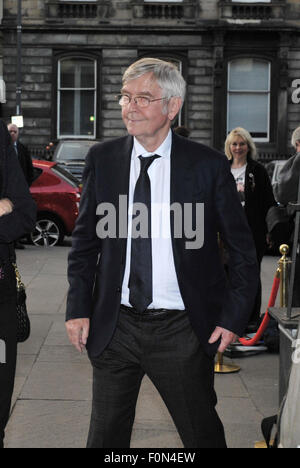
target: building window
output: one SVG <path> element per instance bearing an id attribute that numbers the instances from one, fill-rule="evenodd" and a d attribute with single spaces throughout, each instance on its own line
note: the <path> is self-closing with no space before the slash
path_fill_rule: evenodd
<path id="1" fill-rule="evenodd" d="M 232 0 L 232 3 L 271 3 L 271 0 Z"/>
<path id="2" fill-rule="evenodd" d="M 270 120 L 271 68 L 270 62 L 248 58 L 246 59 L 239 59 L 231 61 L 228 66 L 228 81 L 227 104 L 227 134 L 234 128 L 239 127 L 246 128 L 251 134 L 255 141 L 268 142 L 270 139 Z"/>
<path id="3" fill-rule="evenodd" d="M 0 24 L 2 23 L 3 15 L 3 0 L 0 0 Z"/>
<path id="4" fill-rule="evenodd" d="M 225 20 L 239 20 L 248 21 L 253 20 L 268 21 L 272 20 L 281 21 L 285 19 L 287 6 L 285 0 L 219 0 L 218 4 L 220 12 L 220 17 Z"/>
<path id="5" fill-rule="evenodd" d="M 195 22 L 198 16 L 199 4 L 199 0 L 132 0 L 133 8 L 133 17 L 139 20 L 156 20 L 177 22 L 182 21 Z"/>
<path id="6" fill-rule="evenodd" d="M 149 51 L 143 53 L 142 50 L 140 55 L 139 56 L 140 59 L 148 57 L 148 58 L 152 58 L 152 57 L 168 62 L 172 63 L 179 71 L 181 75 L 183 75 L 186 80 L 185 73 L 185 58 L 184 56 L 182 61 L 180 58 L 173 57 L 168 54 L 169 53 L 164 54 L 160 54 L 155 50 L 153 50 L 153 51 L 149 53 Z M 174 128 L 178 126 L 184 126 L 185 124 L 185 118 L 186 114 L 185 109 L 185 102 L 182 108 L 172 123 L 172 127 Z"/>
<path id="7" fill-rule="evenodd" d="M 271 0 L 232 0 L 233 3 L 271 3 Z"/>
<path id="8" fill-rule="evenodd" d="M 1 104 L 6 103 L 6 86 L 3 77 L 3 59 L 4 58 L 0 57 L 0 102 Z"/>
<path id="9" fill-rule="evenodd" d="M 168 56 L 164 56 L 160 55 L 156 57 L 158 58 L 171 63 L 176 66 L 176 67 L 179 71 L 182 76 L 183 74 L 183 65 L 182 61 L 176 58 Z M 184 112 L 184 108 L 182 108 L 176 117 L 172 124 L 174 128 L 178 126 L 182 126 L 184 123 L 184 118 L 183 114 Z M 154 56 L 157 54 L 151 54 Z"/>
<path id="10" fill-rule="evenodd" d="M 183 74 L 183 65 L 182 61 L 175 58 L 169 57 L 158 57 L 165 61 L 173 63 L 173 65 L 175 65 L 179 71 L 182 76 Z M 181 109 L 174 122 L 173 123 L 173 127 L 180 126 L 182 126 L 184 121 L 183 113 L 183 109 Z"/>
<path id="11" fill-rule="evenodd" d="M 96 60 L 84 57 L 71 57 L 62 59 L 58 63 L 58 114 L 57 119 L 58 125 L 57 134 L 58 138 L 85 138 L 94 139 L 96 136 L 96 128 L 97 70 L 97 64 Z"/>
<path id="12" fill-rule="evenodd" d="M 167 0 L 169 1 L 161 0 L 144 0 L 144 17 L 148 19 L 178 20 L 182 20 L 188 12 L 185 10 L 183 0 Z"/>

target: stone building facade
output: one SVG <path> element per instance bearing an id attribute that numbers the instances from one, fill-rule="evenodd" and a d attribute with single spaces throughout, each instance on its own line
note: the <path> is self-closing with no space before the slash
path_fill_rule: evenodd
<path id="1" fill-rule="evenodd" d="M 276 158 L 290 153 L 290 138 L 292 130 L 300 124 L 300 18 L 300 0 L 237 1 L 232 0 L 22 0 L 22 113 L 24 117 L 23 141 L 31 147 L 34 155 L 50 142 L 65 138 L 108 139 L 123 135 L 125 131 L 120 115 L 120 109 L 115 97 L 120 91 L 122 72 L 136 59 L 147 55 L 173 60 L 182 71 L 188 85 L 187 98 L 179 122 L 190 129 L 192 138 L 222 150 L 227 132 L 234 126 L 240 125 L 249 129 L 256 140 L 262 158 Z M 16 112 L 16 69 L 17 57 L 16 42 L 17 0 L 0 0 L 3 11 L 0 41 L 0 59 L 3 63 L 3 77 L 6 89 L 6 102 L 1 103 L 1 117 L 8 122 Z"/>

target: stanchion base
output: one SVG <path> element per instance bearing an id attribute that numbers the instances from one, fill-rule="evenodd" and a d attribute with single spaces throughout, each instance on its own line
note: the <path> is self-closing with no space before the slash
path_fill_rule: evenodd
<path id="1" fill-rule="evenodd" d="M 231 364 L 224 364 L 216 363 L 215 366 L 215 373 L 220 374 L 225 374 L 236 373 L 240 371 L 241 369 L 239 366 Z"/>
<path id="2" fill-rule="evenodd" d="M 254 448 L 257 449 L 267 449 L 267 445 L 265 441 L 261 441 L 256 443 L 255 442 Z M 274 441 L 275 440 L 271 440 L 270 443 L 271 447 L 273 445 Z"/>
<path id="3" fill-rule="evenodd" d="M 219 352 L 217 354 L 217 361 L 215 364 L 215 373 L 218 374 L 225 374 L 236 373 L 240 371 L 241 370 L 239 366 L 232 364 L 224 364 L 223 361 L 223 354 Z"/>

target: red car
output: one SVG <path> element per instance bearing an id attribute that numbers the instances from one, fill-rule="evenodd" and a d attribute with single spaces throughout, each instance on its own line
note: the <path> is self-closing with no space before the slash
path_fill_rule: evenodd
<path id="1" fill-rule="evenodd" d="M 62 242 L 65 236 L 70 236 L 74 228 L 78 213 L 80 198 L 82 189 L 79 181 L 71 174 L 62 168 L 57 163 L 41 160 L 33 160 L 33 164 L 35 173 L 35 179 L 30 189 L 32 195 L 37 205 L 37 221 L 35 229 L 29 237 L 35 246 L 54 246 Z"/>

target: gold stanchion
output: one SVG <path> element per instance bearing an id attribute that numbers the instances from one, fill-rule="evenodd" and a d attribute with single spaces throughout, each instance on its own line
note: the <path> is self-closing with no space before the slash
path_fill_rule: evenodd
<path id="1" fill-rule="evenodd" d="M 236 373 L 240 371 L 241 369 L 240 367 L 234 364 L 224 364 L 223 361 L 223 354 L 219 352 L 218 351 L 217 357 L 217 361 L 215 364 L 215 373 L 218 374 L 225 374 Z"/>
<path id="2" fill-rule="evenodd" d="M 280 307 L 285 308 L 288 306 L 289 281 L 291 261 L 287 256 L 290 247 L 286 244 L 282 244 L 279 249 L 282 256 L 278 262 L 280 273 L 281 282 L 280 283 Z"/>
<path id="3" fill-rule="evenodd" d="M 282 256 L 278 262 L 278 267 L 277 272 L 280 276 L 280 307 L 287 307 L 288 301 L 288 293 L 289 279 L 291 260 L 286 256 L 289 252 L 289 246 L 286 244 L 282 244 L 279 250 Z M 265 441 L 260 441 L 255 443 L 254 448 L 257 449 L 268 449 L 267 445 Z M 273 446 L 274 440 L 271 440 L 269 445 Z"/>

